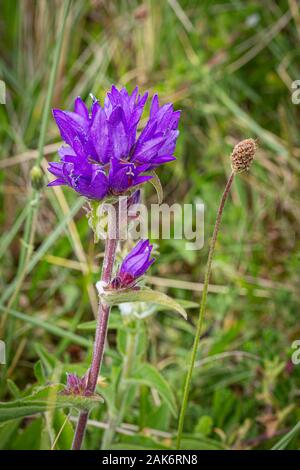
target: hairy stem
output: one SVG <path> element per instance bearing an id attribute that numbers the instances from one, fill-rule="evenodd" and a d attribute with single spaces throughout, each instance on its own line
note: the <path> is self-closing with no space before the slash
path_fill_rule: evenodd
<path id="1" fill-rule="evenodd" d="M 208 256 L 201 302 L 199 314 L 190 362 L 187 373 L 185 383 L 182 404 L 179 419 L 176 447 L 179 450 L 181 441 L 185 416 L 186 412 L 193 371 L 201 334 L 204 318 L 206 306 L 207 296 L 211 272 L 213 257 L 217 238 L 221 222 L 222 215 L 226 200 L 230 191 L 234 177 L 234 173 L 231 173 L 222 196 L 218 210 Z"/>
<path id="2" fill-rule="evenodd" d="M 99 306 L 96 332 L 95 337 L 92 361 L 88 374 L 87 387 L 87 391 L 94 393 L 101 368 L 107 332 L 108 320 L 109 319 L 110 307 L 106 304 L 100 301 Z M 104 257 L 101 280 L 106 283 L 110 282 L 113 270 L 116 250 L 118 241 L 117 238 L 111 239 L 107 238 L 106 240 Z M 89 413 L 88 411 L 82 411 L 79 416 L 72 446 L 72 450 L 80 450 L 83 441 Z M 116 226 L 118 225 L 118 214 L 116 214 Z M 117 234 L 118 228 L 116 227 L 115 234 Z"/>

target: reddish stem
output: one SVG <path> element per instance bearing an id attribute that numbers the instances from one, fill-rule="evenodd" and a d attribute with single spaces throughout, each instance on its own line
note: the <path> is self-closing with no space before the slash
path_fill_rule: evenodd
<path id="1" fill-rule="evenodd" d="M 92 361 L 88 374 L 87 391 L 93 393 L 96 388 L 98 378 L 101 368 L 107 332 L 107 328 L 110 309 L 108 305 L 100 302 L 99 306 L 98 317 Z M 115 255 L 118 241 L 116 237 L 115 239 L 106 239 L 106 243 L 101 280 L 108 284 L 111 280 L 115 257 Z M 82 411 L 79 416 L 73 441 L 72 448 L 74 450 L 80 450 L 83 441 L 88 418 L 89 412 L 87 411 Z M 117 229 L 115 233 L 117 234 Z"/>

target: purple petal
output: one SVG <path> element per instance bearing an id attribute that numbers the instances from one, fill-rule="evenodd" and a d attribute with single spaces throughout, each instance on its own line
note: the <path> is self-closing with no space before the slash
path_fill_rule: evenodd
<path id="1" fill-rule="evenodd" d="M 112 156 L 117 159 L 124 158 L 127 156 L 129 151 L 128 146 L 128 133 L 126 127 L 124 112 L 120 106 L 119 106 L 113 110 L 108 121 L 109 125 L 110 134 L 112 147 Z"/>
<path id="2" fill-rule="evenodd" d="M 149 244 L 149 240 L 140 240 L 137 244 L 131 251 L 124 259 L 121 265 L 118 276 L 123 284 L 127 285 L 129 281 L 131 282 L 144 274 L 154 261 L 154 259 L 150 259 L 152 247 L 153 246 Z"/>
<path id="3" fill-rule="evenodd" d="M 165 138 L 160 136 L 147 141 L 138 146 L 132 157 L 132 161 L 148 162 L 152 160 L 152 159 L 157 153 L 160 148 L 164 145 L 165 139 Z"/>
<path id="4" fill-rule="evenodd" d="M 106 195 L 108 191 L 108 181 L 106 176 L 104 172 L 99 169 L 94 175 L 91 180 L 84 175 L 80 175 L 73 179 L 72 183 L 72 187 L 78 192 L 84 196 L 88 198 L 98 200 L 102 200 Z"/>
<path id="5" fill-rule="evenodd" d="M 144 176 L 139 176 L 134 179 L 134 183 L 131 185 L 134 186 L 140 185 L 148 181 L 154 177 L 150 175 L 146 175 Z"/>
<path id="6" fill-rule="evenodd" d="M 128 258 L 136 255 L 139 254 L 145 250 L 146 250 L 146 247 L 149 247 L 149 240 L 140 240 L 136 245 L 125 258 L 123 262 Z"/>
<path id="7" fill-rule="evenodd" d="M 150 111 L 150 119 L 155 118 L 156 115 L 159 109 L 159 101 L 158 96 L 159 95 L 155 94 L 152 99 L 152 101 Z"/>
<path id="8" fill-rule="evenodd" d="M 80 96 L 76 98 L 74 105 L 74 112 L 78 114 L 84 118 L 86 120 L 90 119 L 89 118 L 89 111 L 86 105 L 83 101 Z"/>
<path id="9" fill-rule="evenodd" d="M 58 177 L 61 178 L 63 177 L 63 170 L 62 165 L 64 164 L 57 162 L 49 162 L 49 164 L 48 171 L 53 174 L 53 175 Z"/>
<path id="10" fill-rule="evenodd" d="M 50 187 L 52 186 L 55 186 L 66 185 L 66 184 L 65 180 L 59 178 L 55 180 L 54 180 L 46 185 Z"/>
<path id="11" fill-rule="evenodd" d="M 74 151 L 78 154 L 82 156 L 84 155 L 84 148 L 83 143 L 86 136 L 85 130 L 79 126 L 77 122 L 69 115 L 65 112 L 57 109 L 53 109 L 53 115 L 55 120 L 58 126 L 63 140 L 72 147 Z M 74 115 L 80 117 L 74 113 L 71 113 Z"/>
<path id="12" fill-rule="evenodd" d="M 90 134 L 92 142 L 99 160 L 102 164 L 106 164 L 109 160 L 109 130 L 107 121 L 105 113 L 101 106 L 98 106 L 93 114 L 91 127 L 90 130 Z"/>
<path id="13" fill-rule="evenodd" d="M 67 156 L 76 156 L 76 154 L 73 149 L 69 146 L 62 146 L 58 149 L 58 153 L 61 159 L 64 160 L 64 157 Z"/>

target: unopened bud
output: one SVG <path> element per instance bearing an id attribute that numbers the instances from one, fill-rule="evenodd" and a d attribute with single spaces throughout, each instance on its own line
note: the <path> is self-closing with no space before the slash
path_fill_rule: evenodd
<path id="1" fill-rule="evenodd" d="M 32 187 L 37 190 L 39 190 L 43 188 L 44 184 L 44 180 L 43 173 L 40 167 L 36 165 L 32 167 L 30 174 Z"/>
<path id="2" fill-rule="evenodd" d="M 249 170 L 255 154 L 257 148 L 256 143 L 253 139 L 247 139 L 240 142 L 235 146 L 231 155 L 231 165 L 233 173 L 239 173 L 244 171 Z"/>

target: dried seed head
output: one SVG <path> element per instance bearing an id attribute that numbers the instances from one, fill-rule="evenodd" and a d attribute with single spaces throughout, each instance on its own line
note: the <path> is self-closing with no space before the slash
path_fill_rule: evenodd
<path id="1" fill-rule="evenodd" d="M 231 165 L 233 173 L 239 173 L 249 169 L 255 154 L 256 148 L 256 142 L 252 139 L 247 139 L 240 142 L 235 146 L 231 155 Z"/>

